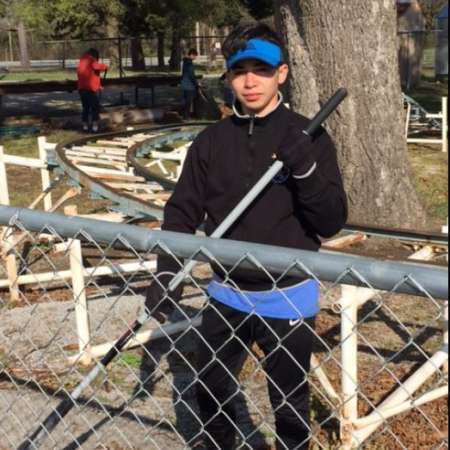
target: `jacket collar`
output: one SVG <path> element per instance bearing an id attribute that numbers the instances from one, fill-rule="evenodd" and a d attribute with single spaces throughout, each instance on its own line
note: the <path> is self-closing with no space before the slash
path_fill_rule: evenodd
<path id="1" fill-rule="evenodd" d="M 236 99 L 233 105 L 233 109 L 234 115 L 238 118 L 242 120 L 246 120 L 265 119 L 272 115 L 275 111 L 277 111 L 282 104 L 283 104 L 284 100 L 283 94 L 280 91 L 278 94 L 279 99 L 278 102 L 272 110 L 268 113 L 263 116 L 259 115 L 255 115 L 243 114 L 240 109 L 241 105 Z"/>
<path id="2" fill-rule="evenodd" d="M 249 125 L 248 135 L 251 136 L 254 134 L 255 126 L 256 125 L 264 127 L 268 124 L 272 122 L 275 116 L 278 116 L 278 113 L 283 110 L 283 104 L 284 98 L 281 92 L 278 93 L 279 98 L 278 102 L 275 106 L 272 111 L 267 114 L 263 116 L 259 115 L 251 115 L 243 114 L 240 110 L 240 103 L 236 100 L 233 106 L 234 116 L 234 120 L 242 125 L 248 123 Z"/>

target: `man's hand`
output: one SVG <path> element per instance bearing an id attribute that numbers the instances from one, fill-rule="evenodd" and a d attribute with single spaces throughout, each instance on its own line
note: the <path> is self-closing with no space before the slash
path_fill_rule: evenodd
<path id="1" fill-rule="evenodd" d="M 311 137 L 305 134 L 300 130 L 292 126 L 289 130 L 276 156 L 279 160 L 283 162 L 286 167 L 290 169 L 294 177 L 302 177 L 308 175 L 315 168 L 316 162 L 313 153 L 313 145 Z"/>
<path id="2" fill-rule="evenodd" d="M 170 315 L 175 309 L 182 296 L 183 287 L 181 286 L 176 289 L 175 292 L 169 292 L 168 287 L 174 276 L 173 274 L 163 273 L 156 276 L 156 278 L 147 289 L 145 304 L 146 309 L 150 316 L 162 324 L 165 323 Z"/>

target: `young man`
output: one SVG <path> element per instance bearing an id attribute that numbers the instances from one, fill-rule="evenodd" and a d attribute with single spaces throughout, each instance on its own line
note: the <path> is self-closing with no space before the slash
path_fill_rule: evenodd
<path id="1" fill-rule="evenodd" d="M 100 73 L 109 70 L 106 65 L 99 63 L 99 54 L 98 50 L 92 48 L 84 54 L 80 60 L 77 71 L 78 79 L 78 88 L 82 104 L 82 113 L 83 131 L 87 132 L 91 131 L 95 133 L 99 131 L 100 106 L 99 93 L 102 90 Z"/>
<path id="2" fill-rule="evenodd" d="M 288 110 L 278 89 L 287 81 L 289 67 L 284 63 L 280 39 L 268 26 L 261 24 L 237 27 L 227 39 L 223 48 L 228 67 L 228 79 L 236 97 L 234 116 L 207 128 L 192 145 L 179 183 L 165 210 L 164 230 L 193 234 L 206 218 L 206 233 L 210 235 L 277 158 L 284 162 L 285 168 L 224 237 L 229 239 L 316 251 L 320 248 L 319 236 L 330 237 L 340 231 L 347 219 L 347 203 L 333 143 L 323 129 L 313 140 L 301 133 L 309 123 L 307 119 Z M 314 318 L 319 310 L 319 286 L 314 280 L 290 275 L 282 277 L 256 270 L 214 267 L 215 277 L 209 288 L 210 301 L 203 315 L 198 356 L 198 381 L 197 394 L 204 428 L 205 444 L 208 449 L 233 450 L 236 446 L 236 416 L 232 403 L 239 390 L 238 374 L 255 341 L 265 354 L 264 367 L 267 374 L 270 398 L 276 418 L 277 449 L 308 449 L 310 440 L 308 375 L 314 334 Z M 168 299 L 163 288 L 181 267 L 166 257 L 160 257 L 158 270 L 159 278 L 148 290 L 146 305 L 152 315 L 162 322 L 180 296 L 180 289 Z"/>
<path id="3" fill-rule="evenodd" d="M 195 73 L 194 62 L 198 56 L 198 52 L 194 49 L 190 49 L 188 55 L 184 58 L 183 62 L 182 71 L 182 78 L 181 85 L 183 92 L 184 104 L 183 118 L 188 121 L 191 117 L 192 110 L 199 86 Z"/>

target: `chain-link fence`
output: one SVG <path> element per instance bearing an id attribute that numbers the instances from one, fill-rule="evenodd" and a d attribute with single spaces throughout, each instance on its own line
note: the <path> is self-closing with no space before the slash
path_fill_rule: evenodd
<path id="1" fill-rule="evenodd" d="M 56 449 L 271 449 L 351 449 L 447 449 L 448 270 L 444 268 L 414 263 L 397 263 L 327 252 L 316 253 L 155 231 L 131 225 L 121 225 L 0 206 L 0 224 L 4 226 L 1 242 L 3 251 L 0 266 L 0 449 L 15 449 L 56 409 L 57 428 L 42 426 L 44 440 L 39 448 Z M 142 314 L 146 287 L 155 278 L 156 254 L 168 256 L 181 270 L 184 261 L 193 259 L 199 262 L 187 279 L 181 302 L 172 304 L 173 295 L 167 291 L 163 301 L 175 309 L 167 324 L 149 320 L 141 331 L 131 325 Z M 258 312 L 268 299 L 266 291 L 255 296 L 239 289 L 235 279 L 238 273 L 265 279 L 285 300 L 279 310 L 290 310 L 298 320 L 274 318 Z M 321 311 L 314 322 L 281 288 L 288 278 L 310 280 L 319 287 Z M 212 283 L 220 284 L 210 267 L 232 286 L 244 304 L 234 310 L 213 299 Z M 97 365 L 97 377 L 86 377 L 94 363 L 113 348 L 115 340 L 128 330 L 135 338 L 109 366 Z M 74 406 L 66 416 L 57 407 L 64 399 Z M 314 352 L 311 361 L 305 359 L 311 344 Z"/>
<path id="2" fill-rule="evenodd" d="M 172 48 L 170 38 L 159 41 L 157 37 L 126 37 L 104 38 L 78 40 L 74 39 L 54 40 L 47 40 L 28 31 L 28 50 L 32 68 L 60 70 L 76 68 L 80 57 L 90 48 L 94 47 L 98 49 L 103 61 L 119 70 L 124 71 L 133 69 L 140 70 L 147 69 L 163 69 L 169 66 Z M 182 55 L 187 54 L 192 47 L 199 52 L 198 64 L 204 65 L 206 69 L 221 69 L 225 66 L 220 46 L 225 36 L 187 36 L 180 41 Z M 20 68 L 20 50 L 17 33 L 13 30 L 0 30 L 0 67 Z"/>
<path id="3" fill-rule="evenodd" d="M 398 34 L 399 48 L 399 55 L 400 75 L 403 88 L 408 92 L 412 90 L 419 85 L 421 81 L 425 81 L 444 80 L 448 75 L 448 28 L 445 30 L 437 30 L 429 32 L 422 31 L 412 32 L 402 32 Z"/>

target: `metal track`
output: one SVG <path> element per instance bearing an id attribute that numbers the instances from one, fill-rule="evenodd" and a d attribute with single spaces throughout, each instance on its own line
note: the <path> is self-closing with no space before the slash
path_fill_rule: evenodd
<path id="1" fill-rule="evenodd" d="M 139 219 L 144 218 L 161 221 L 163 217 L 164 205 L 176 185 L 176 176 L 161 175 L 143 165 L 141 159 L 158 155 L 152 163 L 164 169 L 163 164 L 172 158 L 176 150 L 172 152 L 166 148 L 177 148 L 176 143 L 192 141 L 210 122 L 201 122 L 188 124 L 138 128 L 128 131 L 86 137 L 58 145 L 56 149 L 56 162 L 69 176 L 75 183 L 87 189 L 100 198 L 112 200 L 115 208 L 127 216 Z M 372 236 L 448 247 L 448 235 L 397 229 L 384 229 L 362 224 L 348 224 L 344 231 L 351 233 L 359 232 Z M 175 157 L 172 165 L 176 168 L 180 161 Z"/>

